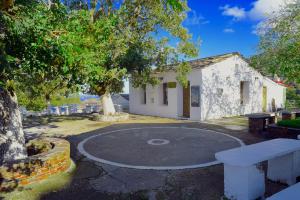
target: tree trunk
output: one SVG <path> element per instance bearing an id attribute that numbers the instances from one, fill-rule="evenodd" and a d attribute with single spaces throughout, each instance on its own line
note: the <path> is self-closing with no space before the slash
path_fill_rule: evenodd
<path id="1" fill-rule="evenodd" d="M 27 157 L 27 153 L 25 145 L 24 131 L 23 133 L 21 116 L 18 105 L 17 100 L 16 94 L 5 89 L 0 88 L 0 164 L 12 160 L 22 159 Z"/>
<path id="2" fill-rule="evenodd" d="M 45 97 L 45 99 L 47 103 L 47 114 L 50 115 L 51 115 L 51 108 L 50 95 L 46 94 Z"/>
<path id="3" fill-rule="evenodd" d="M 103 95 L 102 96 L 102 101 L 103 111 L 104 115 L 114 115 L 116 113 L 115 109 L 111 96 L 109 92 L 107 92 Z"/>

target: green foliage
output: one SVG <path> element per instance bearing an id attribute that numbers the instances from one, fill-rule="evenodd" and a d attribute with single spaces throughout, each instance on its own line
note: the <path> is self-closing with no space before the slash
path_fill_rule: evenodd
<path id="1" fill-rule="evenodd" d="M 29 94 L 23 91 L 17 89 L 16 94 L 17 92 L 18 101 L 19 105 L 24 107 L 28 110 L 35 111 L 40 111 L 46 108 L 47 108 L 47 104 L 45 100 L 46 99 L 42 97 L 44 96 L 35 96 L 33 97 Z"/>
<path id="2" fill-rule="evenodd" d="M 263 34 L 261 35 L 259 49 L 260 50 L 258 55 L 252 58 L 252 65 L 255 66 L 263 71 L 273 75 L 276 74 L 284 77 L 290 81 L 296 82 L 300 83 L 300 56 L 299 52 L 300 46 L 300 3 L 294 3 L 289 5 L 285 8 L 278 12 L 276 16 L 268 20 L 264 25 L 262 30 Z"/>
<path id="3" fill-rule="evenodd" d="M 71 62 L 67 59 L 67 55 L 64 46 L 59 42 L 58 38 L 66 32 L 63 25 L 67 20 L 67 10 L 59 1 L 55 0 L 49 6 L 42 2 L 38 1 L 16 1 L 14 6 L 10 9 L 0 11 L 0 21 L 2 25 L 0 41 L 0 50 L 2 53 L 0 57 L 0 73 L 1 87 L 8 89 L 13 85 L 18 85 L 18 94 L 23 93 L 23 96 L 20 98 L 21 102 L 28 102 L 37 101 L 37 106 L 29 106 L 35 109 L 39 109 L 43 107 L 42 98 L 49 100 L 51 95 L 55 95 L 63 89 L 72 92 L 77 89 L 77 85 L 79 82 L 78 71 L 80 69 L 76 62 Z"/>
<path id="4" fill-rule="evenodd" d="M 129 51 L 131 53 L 125 56 L 125 66 L 128 66 L 127 69 L 131 74 L 131 78 L 134 87 L 143 85 L 149 83 L 153 85 L 159 83 L 153 71 L 153 66 L 155 66 L 157 72 L 163 72 L 169 70 L 169 65 L 179 64 L 179 57 L 186 58 L 196 56 L 198 52 L 197 50 L 190 40 L 191 36 L 185 28 L 181 25 L 186 16 L 186 12 L 188 8 L 185 1 L 180 1 L 182 9 L 178 10 L 161 2 L 153 1 L 148 1 L 146 2 L 142 1 L 135 5 L 127 6 L 127 13 L 121 13 L 123 17 L 121 17 L 127 21 L 138 21 L 141 23 L 133 23 L 126 26 L 134 37 L 130 41 L 136 45 L 131 45 Z M 184 85 L 187 81 L 185 72 L 188 68 L 188 64 L 184 64 L 179 66 L 177 79 Z M 168 43 L 170 38 L 174 38 L 178 41 L 177 46 L 172 46 Z M 169 38 L 163 38 L 159 39 L 159 34 L 164 31 L 169 34 Z M 129 14 L 137 12 L 137 19 Z M 142 9 L 141 10 L 133 9 L 137 7 Z"/>
<path id="5" fill-rule="evenodd" d="M 286 94 L 286 108 L 290 110 L 291 109 L 300 108 L 300 95 L 296 93 L 296 89 L 294 88 L 288 88 Z"/>
<path id="6" fill-rule="evenodd" d="M 179 64 L 177 68 L 176 67 L 177 76 L 176 80 L 184 86 L 182 87 L 187 87 L 188 85 L 188 80 L 186 79 L 187 75 L 191 72 L 191 68 L 189 64 L 190 63 L 184 62 L 180 64 Z"/>
<path id="7" fill-rule="evenodd" d="M 83 76 L 91 92 L 102 95 L 106 92 L 121 92 L 123 87 L 123 80 L 129 76 L 133 82 L 133 86 L 137 87 L 148 83 L 154 85 L 160 83 L 153 74 L 153 66 L 156 66 L 159 71 L 165 71 L 167 64 L 178 63 L 179 56 L 184 57 L 188 57 L 197 55 L 197 51 L 191 41 L 191 36 L 185 28 L 181 25 L 186 16 L 187 6 L 186 1 L 169 0 L 165 1 L 147 0 L 139 1 L 124 1 L 117 7 L 107 1 L 100 1 L 100 9 L 96 8 L 98 0 L 91 4 L 89 9 L 84 8 L 73 10 L 66 25 L 68 34 L 63 35 L 60 39 L 64 43 L 69 53 L 68 59 L 77 59 L 81 65 L 85 67 L 82 77 Z M 170 46 L 167 38 L 174 38 L 178 41 L 178 46 L 174 47 Z M 169 33 L 169 37 L 164 39 L 159 36 L 163 32 Z M 180 74 L 180 80 L 184 80 L 183 74 Z"/>
<path id="8" fill-rule="evenodd" d="M 57 96 L 75 92 L 79 90 L 79 84 L 91 92 L 101 95 L 107 92 L 121 92 L 123 87 L 123 80 L 130 77 L 136 87 L 149 83 L 153 85 L 160 83 L 153 73 L 153 65 L 161 72 L 168 70 L 168 65 L 179 63 L 179 57 L 186 58 L 196 56 L 198 52 L 191 40 L 191 36 L 182 24 L 188 10 L 186 0 L 167 0 L 159 1 L 153 0 L 125 1 L 119 2 L 118 7 L 115 1 L 91 1 L 89 7 L 87 1 L 75 0 L 64 1 L 64 6 L 59 0 L 55 0 L 46 2 L 17 0 L 13 6 L 13 1 L 5 6 L 1 5 L 0 20 L 0 87 L 17 91 L 21 104 L 34 110 L 45 108 L 45 102 L 51 100 L 59 104 L 66 100 L 55 98 Z M 187 83 L 186 76 L 189 72 L 190 68 L 187 62 L 179 65 L 177 69 L 178 75 L 177 79 L 184 85 Z M 175 39 L 178 45 L 173 47 L 169 44 L 170 38 Z M 168 37 L 160 37 L 161 33 L 167 33 Z"/>
<path id="9" fill-rule="evenodd" d="M 53 97 L 51 101 L 51 105 L 56 106 L 60 106 L 68 104 L 79 104 L 81 103 L 79 95 L 72 95 L 74 96 L 67 97 L 63 96 L 59 96 Z"/>
<path id="10" fill-rule="evenodd" d="M 278 122 L 277 125 L 291 128 L 300 128 L 300 118 L 296 118 L 298 119 L 288 120 L 283 120 Z"/>

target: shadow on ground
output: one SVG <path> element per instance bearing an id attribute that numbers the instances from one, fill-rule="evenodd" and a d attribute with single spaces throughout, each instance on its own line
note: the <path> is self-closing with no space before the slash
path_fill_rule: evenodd
<path id="1" fill-rule="evenodd" d="M 242 140 L 247 144 L 255 143 L 264 140 L 251 135 L 245 129 L 244 131 L 228 129 L 221 125 L 214 125 L 205 123 L 191 122 L 185 123 L 171 123 L 163 124 L 159 123 L 131 124 L 119 124 L 113 125 L 93 131 L 74 136 L 69 136 L 65 138 L 71 143 L 71 156 L 77 167 L 72 177 L 70 184 L 60 190 L 43 195 L 42 199 L 48 200 L 49 199 L 69 200 L 83 199 L 87 200 L 91 199 L 104 200 L 144 200 L 142 199 L 157 200 L 219 200 L 223 193 L 223 165 L 218 165 L 199 169 L 177 170 L 168 170 L 164 171 L 150 170 L 140 170 L 116 167 L 95 162 L 86 158 L 77 151 L 77 146 L 80 141 L 92 135 L 112 130 L 128 128 L 160 126 L 180 126 L 198 128 L 205 128 L 229 134 Z M 280 190 L 282 186 L 272 183 L 267 183 L 267 196 Z"/>

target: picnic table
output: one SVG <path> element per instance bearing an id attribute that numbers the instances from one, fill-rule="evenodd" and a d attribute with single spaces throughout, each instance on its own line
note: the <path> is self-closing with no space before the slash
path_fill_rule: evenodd
<path id="1" fill-rule="evenodd" d="M 258 114 L 253 114 L 245 115 L 248 117 L 249 125 L 249 132 L 253 134 L 262 134 L 263 131 L 267 131 L 266 130 L 267 125 L 275 123 L 275 113 L 268 113 L 270 114 L 264 113 L 256 113 Z"/>
<path id="2" fill-rule="evenodd" d="M 227 198 L 241 200 L 250 200 L 263 197 L 265 190 L 265 176 L 261 164 L 264 161 L 268 161 L 268 165 L 267 176 L 270 180 L 282 182 L 291 185 L 296 182 L 296 177 L 300 175 L 300 141 L 291 139 L 276 139 L 254 144 L 240 147 L 216 153 L 215 155 L 216 159 L 224 163 L 224 193 Z"/>

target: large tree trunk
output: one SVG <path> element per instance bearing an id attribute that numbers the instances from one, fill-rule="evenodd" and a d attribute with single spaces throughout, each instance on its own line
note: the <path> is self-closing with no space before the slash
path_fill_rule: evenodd
<path id="1" fill-rule="evenodd" d="M 21 116 L 18 105 L 17 100 L 16 94 L 5 89 L 0 88 L 0 164 L 7 161 L 21 159 L 27 157 L 27 153 L 25 145 L 24 131 L 23 133 Z"/>
<path id="2" fill-rule="evenodd" d="M 102 101 L 103 111 L 104 115 L 114 115 L 116 113 L 115 109 L 111 96 L 109 92 L 107 92 L 103 95 L 102 96 Z"/>
<path id="3" fill-rule="evenodd" d="M 47 114 L 50 115 L 51 115 L 51 108 L 50 95 L 46 94 L 45 97 L 47 104 Z"/>

